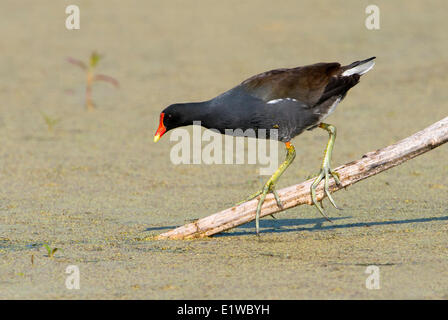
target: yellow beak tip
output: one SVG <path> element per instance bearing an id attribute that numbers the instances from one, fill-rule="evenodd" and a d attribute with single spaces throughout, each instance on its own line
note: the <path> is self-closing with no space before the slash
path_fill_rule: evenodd
<path id="1" fill-rule="evenodd" d="M 156 135 L 154 138 L 154 142 L 158 142 L 160 138 L 160 135 Z"/>

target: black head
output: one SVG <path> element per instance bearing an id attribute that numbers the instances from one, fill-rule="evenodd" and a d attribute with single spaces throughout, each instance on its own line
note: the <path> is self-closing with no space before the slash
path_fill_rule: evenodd
<path id="1" fill-rule="evenodd" d="M 154 142 L 157 142 L 163 134 L 172 129 L 183 126 L 191 124 L 188 118 L 188 108 L 187 104 L 172 104 L 163 110 L 160 115 L 160 119 L 159 126 L 154 138 Z"/>

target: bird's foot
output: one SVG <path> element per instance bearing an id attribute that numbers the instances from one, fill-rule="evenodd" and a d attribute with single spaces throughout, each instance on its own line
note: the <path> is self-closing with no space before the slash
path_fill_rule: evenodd
<path id="1" fill-rule="evenodd" d="M 275 187 L 272 183 L 269 187 L 269 188 L 268 192 L 272 192 L 277 203 L 277 206 L 281 209 L 283 209 L 283 203 L 282 203 L 276 190 L 275 191 Z M 236 205 L 239 205 L 243 203 L 251 200 L 263 193 L 264 189 L 264 188 L 251 195 L 247 198 L 244 200 L 237 203 Z M 271 216 L 273 216 L 272 214 Z"/>
<path id="2" fill-rule="evenodd" d="M 323 166 L 317 178 L 315 179 L 310 188 L 311 192 L 312 201 L 314 205 L 318 210 L 323 217 L 328 221 L 333 222 L 329 218 L 325 213 L 322 205 L 318 203 L 316 195 L 316 189 L 320 182 L 324 179 L 324 191 L 330 202 L 336 209 L 341 210 L 336 204 L 330 193 L 329 188 L 329 180 L 331 176 L 335 181 L 338 186 L 342 186 L 338 173 L 332 170 L 329 165 L 323 165 Z M 322 203 L 322 200 L 319 202 Z"/>
<path id="3" fill-rule="evenodd" d="M 285 143 L 287 150 L 287 155 L 285 160 L 274 173 L 266 183 L 262 189 L 249 197 L 245 200 L 239 203 L 240 204 L 260 196 L 259 199 L 256 212 L 256 232 L 259 236 L 259 221 L 261 209 L 262 206 L 266 197 L 267 193 L 272 192 L 276 201 L 277 205 L 280 210 L 284 210 L 284 207 L 275 188 L 275 183 L 292 162 L 296 155 L 294 146 L 289 142 Z M 274 219 L 275 218 L 272 213 L 271 215 Z"/>
<path id="4" fill-rule="evenodd" d="M 259 196 L 260 196 L 260 198 L 257 206 L 256 217 L 256 232 L 258 236 L 259 234 L 259 222 L 261 209 L 263 204 L 265 200 L 266 195 L 270 192 L 273 193 L 275 199 L 278 207 L 283 211 L 284 207 L 282 201 L 281 201 L 277 192 L 275 189 L 275 184 L 270 181 L 269 181 L 264 185 L 263 189 L 260 190 L 250 196 L 246 199 L 236 204 L 238 205 L 251 200 Z M 270 216 L 275 219 L 277 218 L 272 213 Z"/>

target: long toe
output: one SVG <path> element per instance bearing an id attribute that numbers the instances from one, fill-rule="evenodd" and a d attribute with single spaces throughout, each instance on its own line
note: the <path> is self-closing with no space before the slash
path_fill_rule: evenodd
<path id="1" fill-rule="evenodd" d="M 276 201 L 278 207 L 282 210 L 284 209 L 284 207 L 282 201 L 280 199 L 278 194 L 276 190 L 272 187 L 271 191 L 273 194 Z"/>
<path id="2" fill-rule="evenodd" d="M 325 174 L 324 191 L 330 202 L 335 208 L 339 210 L 339 209 L 330 193 L 329 188 L 329 174 L 327 171 Z"/>
<path id="3" fill-rule="evenodd" d="M 320 213 L 327 221 L 332 222 L 333 222 L 326 214 L 322 207 L 321 207 L 318 202 L 314 203 L 314 205 L 318 210 Z"/>
<path id="4" fill-rule="evenodd" d="M 326 170 L 322 169 L 319 175 L 315 180 L 311 186 L 310 189 L 311 196 L 313 205 L 317 208 L 319 212 L 327 221 L 332 222 L 329 217 L 325 214 L 324 210 L 318 202 L 317 200 L 316 193 L 316 189 L 320 182 L 327 176 L 325 171 Z M 324 184 L 324 188 L 325 190 L 325 186 Z M 327 181 L 327 180 L 328 179 L 324 180 Z"/>

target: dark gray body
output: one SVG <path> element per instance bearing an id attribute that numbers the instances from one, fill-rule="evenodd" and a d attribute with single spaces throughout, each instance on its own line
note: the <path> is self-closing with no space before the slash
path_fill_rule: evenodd
<path id="1" fill-rule="evenodd" d="M 247 94 L 246 90 L 240 85 L 210 100 L 197 105 L 206 105 L 206 113 L 203 112 L 197 121 L 201 121 L 202 126 L 209 129 L 215 129 L 224 134 L 228 134 L 236 136 L 241 136 L 240 132 L 234 130 L 240 129 L 245 132 L 244 136 L 248 136 L 253 137 L 253 132 L 255 132 L 255 137 L 260 138 L 275 139 L 283 142 L 287 142 L 304 131 L 315 128 L 329 114 L 334 103 L 340 102 L 343 98 L 342 94 L 334 96 L 312 107 L 300 101 L 293 99 L 279 99 L 279 101 L 274 103 L 269 103 L 251 95 Z"/>
<path id="2" fill-rule="evenodd" d="M 290 99 L 284 99 L 275 103 L 268 103 L 262 100 L 247 94 L 241 86 L 237 86 L 208 102 L 209 104 L 207 115 L 202 115 L 201 126 L 211 129 L 215 129 L 224 134 L 228 134 L 239 136 L 239 132 L 229 133 L 227 129 L 247 131 L 246 136 L 252 136 L 252 131 L 247 129 L 254 129 L 257 138 L 261 138 L 276 139 L 283 142 L 287 142 L 304 131 L 304 130 L 317 125 L 321 116 L 314 108 L 310 108 L 302 102 Z"/>

